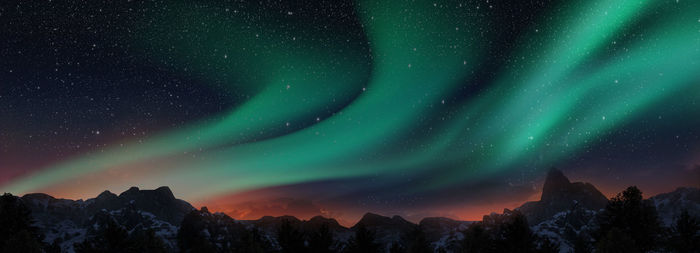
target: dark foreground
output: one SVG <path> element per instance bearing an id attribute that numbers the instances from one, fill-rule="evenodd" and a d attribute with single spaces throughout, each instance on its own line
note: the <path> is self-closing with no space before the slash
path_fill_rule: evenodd
<path id="1" fill-rule="evenodd" d="M 457 221 L 446 218 L 426 218 L 418 224 L 411 223 L 398 216 L 386 217 L 369 213 L 351 228 L 340 226 L 335 220 L 318 216 L 308 220 L 300 220 L 292 216 L 266 217 L 252 221 L 235 220 L 221 213 L 211 213 L 205 208 L 196 211 L 189 203 L 175 198 L 166 186 L 153 190 L 140 190 L 135 187 L 119 195 L 106 192 L 93 199 L 76 201 L 54 198 L 44 194 L 28 194 L 20 198 L 6 193 L 0 199 L 0 252 L 363 252 L 626 252 L 700 252 L 700 190 L 695 188 L 680 188 L 673 192 L 643 200 L 641 191 L 633 186 L 609 200 L 590 184 L 569 181 L 561 172 L 552 169 L 547 176 L 540 201 L 529 202 L 512 211 L 507 209 L 501 214 L 491 214 L 476 222 Z"/>

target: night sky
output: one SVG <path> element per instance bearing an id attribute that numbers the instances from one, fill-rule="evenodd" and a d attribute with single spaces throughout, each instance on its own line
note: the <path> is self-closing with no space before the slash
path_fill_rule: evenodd
<path id="1" fill-rule="evenodd" d="M 557 166 L 574 181 L 590 181 L 609 196 L 635 184 L 647 195 L 670 191 L 679 186 L 700 186 L 700 1 L 685 0 L 463 1 L 347 1 L 1 1 L 0 10 L 0 191 L 16 193 L 45 192 L 63 198 L 90 198 L 105 190 L 119 193 L 134 185 L 144 189 L 168 185 L 177 197 L 238 218 L 253 219 L 265 215 L 293 214 L 305 219 L 319 213 L 349 223 L 367 211 L 388 215 L 399 214 L 413 220 L 432 215 L 471 220 L 537 198 L 546 170 Z"/>

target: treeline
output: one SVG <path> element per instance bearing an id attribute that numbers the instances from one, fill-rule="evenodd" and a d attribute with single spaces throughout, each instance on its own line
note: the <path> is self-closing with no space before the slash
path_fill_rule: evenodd
<path id="1" fill-rule="evenodd" d="M 375 232 L 358 223 L 349 239 L 339 240 L 326 222 L 311 228 L 302 228 L 291 220 L 282 220 L 273 233 L 265 233 L 254 226 L 238 222 L 225 215 L 211 214 L 204 208 L 192 212 L 185 216 L 179 229 L 175 248 L 182 252 L 203 253 L 212 252 L 234 252 L 251 253 L 276 252 L 291 253 L 302 252 L 319 253 L 336 252 L 359 253 L 389 252 L 393 253 L 464 252 L 474 252 L 478 253 L 501 252 L 543 253 L 560 252 L 560 245 L 546 237 L 539 237 L 531 229 L 524 215 L 516 211 L 506 213 L 498 219 L 473 223 L 462 233 L 463 238 L 453 245 L 443 245 L 434 250 L 420 226 L 401 236 L 401 240 L 388 245 L 380 244 Z M 592 229 L 579 232 L 573 246 L 573 252 L 619 253 L 654 252 L 700 252 L 700 222 L 686 211 L 677 217 L 670 228 L 662 227 L 654 206 L 643 200 L 641 191 L 635 187 L 630 187 L 609 201 L 605 209 L 599 213 Z M 0 199 L 0 252 L 60 252 L 60 238 L 50 244 L 43 243 L 43 238 L 37 228 L 33 227 L 31 214 L 18 197 L 5 193 Z M 168 252 L 166 245 L 151 229 L 135 229 L 129 232 L 109 217 L 97 217 L 102 219 L 101 227 L 84 241 L 74 245 L 76 252 Z"/>
<path id="2" fill-rule="evenodd" d="M 661 225 L 655 207 L 648 201 L 643 200 L 641 191 L 633 185 L 610 200 L 604 210 L 597 215 L 593 230 L 587 230 L 582 229 L 573 242 L 573 253 L 587 253 L 591 252 L 604 253 L 672 252 L 686 253 L 695 252 L 700 252 L 700 224 L 696 217 L 692 217 L 687 211 L 683 211 L 670 228 L 666 228 Z M 517 211 L 513 211 L 495 225 L 482 222 L 474 223 L 464 232 L 465 238 L 462 245 L 462 252 L 560 252 L 560 246 L 546 238 L 535 236 L 530 229 L 524 216 Z"/>

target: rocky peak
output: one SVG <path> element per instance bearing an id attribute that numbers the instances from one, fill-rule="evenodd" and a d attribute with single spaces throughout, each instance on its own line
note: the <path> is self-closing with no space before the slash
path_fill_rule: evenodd
<path id="1" fill-rule="evenodd" d="M 571 182 L 569 180 L 561 171 L 553 167 L 548 173 L 544 184 L 541 199 L 545 201 L 556 199 L 562 197 L 570 187 Z"/>
<path id="2" fill-rule="evenodd" d="M 158 188 L 154 190 L 153 190 L 155 194 L 161 198 L 165 199 L 174 200 L 175 198 L 173 193 L 169 187 L 165 186 L 162 186 Z"/>
<path id="3" fill-rule="evenodd" d="M 578 182 L 573 183 L 560 171 L 554 168 L 548 172 L 544 185 L 540 201 L 549 205 L 568 204 L 576 204 L 581 205 L 587 209 L 596 210 L 604 207 L 607 203 L 607 198 L 590 183 Z"/>
<path id="4" fill-rule="evenodd" d="M 109 192 L 111 191 L 106 190 L 101 193 L 94 199 L 99 200 L 105 200 L 116 199 L 118 196 L 116 194 Z"/>
<path id="5" fill-rule="evenodd" d="M 334 219 L 332 218 L 326 218 L 322 216 L 318 215 L 311 218 L 307 223 L 309 227 L 316 228 L 322 226 L 323 224 L 327 224 L 330 230 L 335 230 L 344 228 Z"/>
<path id="6" fill-rule="evenodd" d="M 353 228 L 357 226 L 357 224 L 362 224 L 367 227 L 371 227 L 380 225 L 382 224 L 391 223 L 391 219 L 388 217 L 383 216 L 369 212 L 363 215 L 363 216 L 357 223 Z"/>
<path id="7" fill-rule="evenodd" d="M 140 191 L 141 190 L 137 187 L 133 186 L 128 189 L 129 190 L 122 192 L 123 193 L 119 194 L 119 197 L 126 197 L 133 196 L 139 193 Z"/>
<path id="8" fill-rule="evenodd" d="M 368 228 L 375 229 L 379 228 L 383 229 L 394 230 L 407 230 L 411 229 L 417 225 L 408 221 L 397 215 L 396 215 L 391 218 L 384 216 L 372 213 L 366 213 L 357 223 L 356 225 L 351 228 L 355 229 L 359 224 L 361 224 Z"/>
<path id="9" fill-rule="evenodd" d="M 555 214 L 576 209 L 591 210 L 596 211 L 604 208 L 607 203 L 607 198 L 590 183 L 576 182 L 570 182 L 568 178 L 559 170 L 552 168 L 548 173 L 543 186 L 543 190 L 540 201 L 529 202 L 524 204 L 517 209 L 525 215 L 530 223 L 536 224 L 555 215 Z"/>

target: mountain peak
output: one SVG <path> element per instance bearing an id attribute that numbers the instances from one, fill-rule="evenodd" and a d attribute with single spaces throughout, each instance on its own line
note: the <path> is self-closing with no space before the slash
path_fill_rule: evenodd
<path id="1" fill-rule="evenodd" d="M 527 216 L 528 220 L 534 223 L 538 223 L 544 219 L 552 216 L 556 213 L 569 210 L 573 208 L 581 208 L 589 210 L 598 210 L 605 207 L 607 203 L 607 198 L 591 184 L 580 182 L 570 182 L 568 178 L 558 169 L 552 168 L 547 174 L 543 187 L 542 195 L 540 200 L 526 203 L 517 209 Z"/>
<path id="2" fill-rule="evenodd" d="M 118 195 L 120 196 L 119 197 L 127 196 L 136 194 L 141 190 L 137 187 L 133 186 L 127 190 Z"/>
<path id="3" fill-rule="evenodd" d="M 362 223 L 363 225 L 367 226 L 371 226 L 386 222 L 392 220 L 388 217 L 387 217 L 377 214 L 369 212 L 366 212 L 362 217 L 357 223 L 358 224 Z"/>
<path id="4" fill-rule="evenodd" d="M 56 199 L 54 197 L 44 193 L 28 193 L 30 194 L 26 194 L 21 198 L 37 199 L 48 200 L 52 200 Z"/>
<path id="5" fill-rule="evenodd" d="M 170 188 L 166 186 L 162 186 L 158 188 L 153 191 L 159 196 L 166 199 L 175 199 L 174 195 Z"/>
<path id="6" fill-rule="evenodd" d="M 347 228 L 342 227 L 335 219 L 331 218 L 327 218 L 320 215 L 318 215 L 313 217 L 308 221 L 306 223 L 308 227 L 316 228 L 316 229 L 320 228 L 323 224 L 327 224 L 328 228 L 334 231 L 338 231 L 346 229 Z"/>
<path id="7" fill-rule="evenodd" d="M 117 195 L 107 190 L 105 190 L 96 197 L 96 199 L 101 200 L 106 200 L 110 199 L 118 197 L 117 196 Z"/>
<path id="8" fill-rule="evenodd" d="M 314 223 L 327 223 L 325 222 L 337 224 L 337 222 L 335 219 L 331 218 L 327 218 L 323 216 L 319 215 L 318 215 L 309 219 L 309 222 Z"/>
<path id="9" fill-rule="evenodd" d="M 555 198 L 563 190 L 567 189 L 571 184 L 568 178 L 559 170 L 555 168 L 551 168 L 547 174 L 543 187 L 542 200 L 550 200 Z"/>
<path id="10" fill-rule="evenodd" d="M 392 229 L 399 229 L 403 230 L 414 226 L 416 225 L 408 221 L 397 215 L 392 217 L 388 217 L 368 212 L 359 220 L 353 228 L 354 228 L 361 224 L 367 227 L 373 227 L 371 228 L 382 227 Z"/>
<path id="11" fill-rule="evenodd" d="M 394 221 L 399 222 L 408 222 L 408 221 L 404 219 L 404 218 L 398 215 L 393 215 L 391 219 Z"/>

